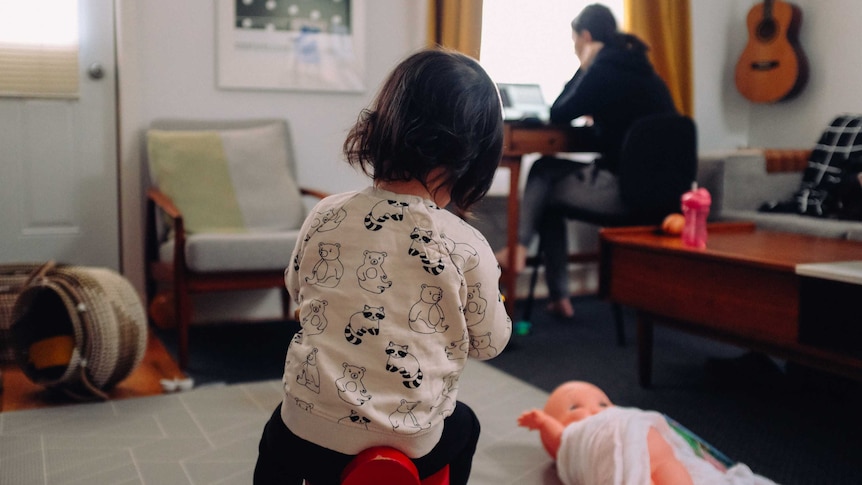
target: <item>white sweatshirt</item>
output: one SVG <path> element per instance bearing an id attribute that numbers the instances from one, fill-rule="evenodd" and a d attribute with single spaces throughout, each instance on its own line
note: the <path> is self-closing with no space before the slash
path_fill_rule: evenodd
<path id="1" fill-rule="evenodd" d="M 415 458 L 426 455 L 440 439 L 444 418 L 450 414 L 456 402 L 458 381 L 468 356 L 483 360 L 497 356 L 507 343 L 513 329 L 499 293 L 500 270 L 490 246 L 480 232 L 458 217 L 422 198 L 372 188 L 331 196 L 318 203 L 304 223 L 285 278 L 288 291 L 299 306 L 301 329 L 288 348 L 283 379 L 285 394 L 281 415 L 287 427 L 299 437 L 345 454 L 356 454 L 373 445 L 390 445 Z"/>

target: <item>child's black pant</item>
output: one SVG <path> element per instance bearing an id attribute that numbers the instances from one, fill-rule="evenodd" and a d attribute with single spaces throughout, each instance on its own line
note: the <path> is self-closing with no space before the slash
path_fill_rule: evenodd
<path id="1" fill-rule="evenodd" d="M 354 457 L 319 446 L 295 436 L 284 424 L 281 418 L 281 405 L 279 405 L 266 425 L 259 446 L 259 454 L 254 473 L 254 485 L 302 485 L 302 480 L 306 479 L 314 485 L 339 485 L 341 472 Z M 465 404 L 457 402 L 453 413 L 444 420 L 444 428 L 440 441 L 427 455 L 413 460 L 422 478 L 432 475 L 448 464 L 450 468 L 450 484 L 455 485 L 466 485 L 470 474 L 473 459 L 480 433 L 480 425 L 474 412 Z"/>

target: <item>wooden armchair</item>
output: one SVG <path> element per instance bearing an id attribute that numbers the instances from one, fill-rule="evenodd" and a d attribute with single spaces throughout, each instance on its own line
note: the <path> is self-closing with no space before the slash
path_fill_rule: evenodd
<path id="1" fill-rule="evenodd" d="M 289 131 L 286 121 L 273 119 L 220 121 L 165 119 L 153 122 L 147 133 L 147 148 L 151 185 L 147 192 L 146 254 L 147 296 L 150 304 L 159 293 L 167 295 L 173 320 L 177 325 L 179 366 L 185 370 L 189 362 L 189 329 L 193 315 L 191 295 L 196 293 L 277 288 L 282 290 L 282 309 L 285 318 L 291 318 L 289 298 L 284 285 L 284 273 L 306 213 L 302 196 L 325 197 L 324 193 L 299 187 L 295 184 Z"/>

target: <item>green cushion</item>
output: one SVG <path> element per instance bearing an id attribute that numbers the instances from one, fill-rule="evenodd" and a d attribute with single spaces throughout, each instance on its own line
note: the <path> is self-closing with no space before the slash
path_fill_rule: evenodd
<path id="1" fill-rule="evenodd" d="M 290 173 L 288 155 L 283 124 L 275 123 L 258 127 L 220 130 L 149 130 L 147 140 L 148 156 L 151 176 L 155 185 L 172 199 L 183 215 L 186 229 L 189 233 L 221 232 L 277 231 L 298 228 L 303 221 L 304 213 L 300 192 Z"/>

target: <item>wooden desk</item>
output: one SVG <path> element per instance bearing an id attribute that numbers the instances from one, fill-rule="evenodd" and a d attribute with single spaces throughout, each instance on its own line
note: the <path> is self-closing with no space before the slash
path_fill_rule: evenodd
<path id="1" fill-rule="evenodd" d="M 504 129 L 504 150 L 500 166 L 510 170 L 510 179 L 507 210 L 507 226 L 508 268 L 513 268 L 515 264 L 515 249 L 518 244 L 518 226 L 520 206 L 519 188 L 520 184 L 520 171 L 523 155 L 535 153 L 550 155 L 562 152 L 589 152 L 595 149 L 592 141 L 591 128 L 554 125 L 538 125 L 515 122 L 506 122 Z M 512 271 L 505 270 L 501 278 L 506 299 L 506 307 L 510 316 L 514 317 L 514 306 L 516 299 L 516 290 L 517 274 Z"/>

